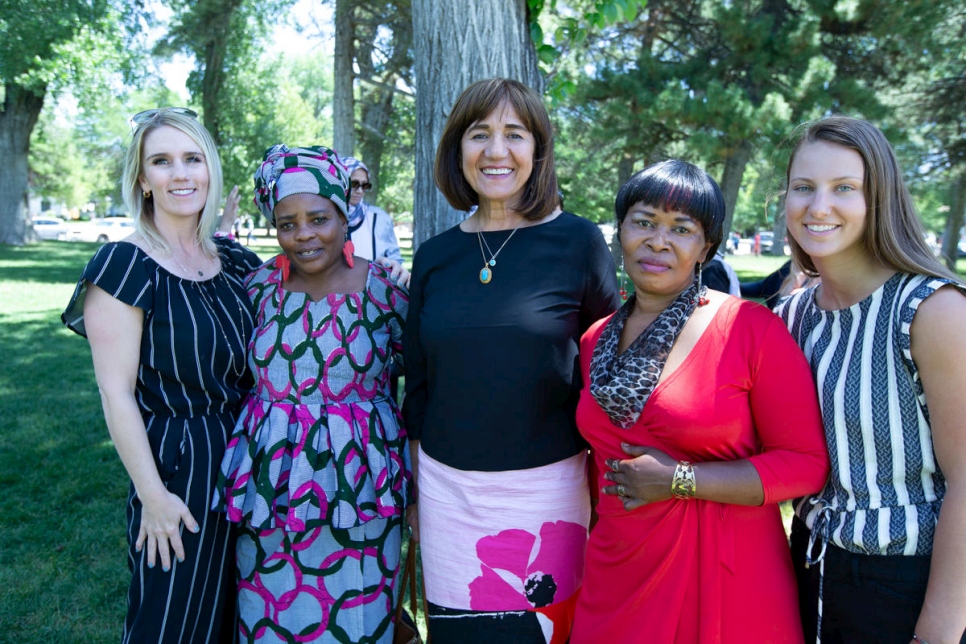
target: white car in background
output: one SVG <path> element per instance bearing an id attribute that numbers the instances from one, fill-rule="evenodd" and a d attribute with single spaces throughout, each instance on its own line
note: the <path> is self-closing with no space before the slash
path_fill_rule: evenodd
<path id="1" fill-rule="evenodd" d="M 56 217 L 35 216 L 31 218 L 33 229 L 42 240 L 63 240 L 67 239 L 69 229 L 66 223 L 62 220 Z"/>
<path id="2" fill-rule="evenodd" d="M 82 241 L 103 243 L 121 240 L 134 232 L 134 220 L 129 217 L 110 217 L 106 218 L 74 224 L 67 238 L 71 241 Z"/>

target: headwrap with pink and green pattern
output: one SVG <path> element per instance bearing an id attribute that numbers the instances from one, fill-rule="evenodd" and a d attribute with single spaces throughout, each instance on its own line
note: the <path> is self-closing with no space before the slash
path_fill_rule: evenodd
<path id="1" fill-rule="evenodd" d="M 274 208 L 279 201 L 288 196 L 301 193 L 316 194 L 331 200 L 347 217 L 347 198 L 349 190 L 349 174 L 335 150 L 321 146 L 299 147 L 290 148 L 283 144 L 278 144 L 266 150 L 265 159 L 254 175 L 255 192 L 254 203 L 266 218 L 274 224 Z"/>

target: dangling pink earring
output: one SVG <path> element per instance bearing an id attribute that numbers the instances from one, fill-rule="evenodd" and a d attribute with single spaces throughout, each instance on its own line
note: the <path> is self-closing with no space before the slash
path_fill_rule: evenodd
<path id="1" fill-rule="evenodd" d="M 342 252 L 346 263 L 350 269 L 354 267 L 354 245 L 347 230 L 345 234 L 345 240 Z"/>
<path id="2" fill-rule="evenodd" d="M 283 253 L 276 256 L 275 263 L 281 272 L 282 280 L 283 282 L 288 281 L 291 270 L 291 264 L 289 258 Z"/>
<path id="3" fill-rule="evenodd" d="M 705 295 L 706 290 L 702 283 L 702 272 L 703 262 L 699 262 L 697 269 L 697 297 L 698 295 L 697 305 L 700 307 L 706 306 L 709 302 L 708 298 Z"/>
<path id="4" fill-rule="evenodd" d="M 626 287 L 626 274 L 625 270 L 624 257 L 622 252 L 621 261 L 621 280 L 619 293 L 622 301 L 626 301 L 628 299 L 628 295 Z"/>

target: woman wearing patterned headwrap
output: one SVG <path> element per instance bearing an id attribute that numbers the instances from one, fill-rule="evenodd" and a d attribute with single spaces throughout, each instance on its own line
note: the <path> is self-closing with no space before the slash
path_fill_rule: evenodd
<path id="1" fill-rule="evenodd" d="M 390 215 L 383 210 L 365 202 L 365 195 L 372 187 L 367 166 L 355 157 L 346 157 L 344 161 L 350 177 L 350 189 L 348 207 L 348 221 L 350 238 L 353 242 L 359 256 L 372 260 L 383 256 L 401 263 L 402 255 L 395 235 L 393 221 Z"/>
<path id="2" fill-rule="evenodd" d="M 406 438 L 394 400 L 388 394 L 389 363 L 401 347 L 402 328 L 408 305 L 408 292 L 391 281 L 387 269 L 353 256 L 346 217 L 349 176 L 335 152 L 324 147 L 294 148 L 278 145 L 270 149 L 255 176 L 255 202 L 275 225 L 282 253 L 248 277 L 247 288 L 256 313 L 254 337 L 249 345 L 249 365 L 257 381 L 228 445 L 213 506 L 241 525 L 237 546 L 240 634 L 247 642 L 275 641 L 391 642 L 394 581 L 399 564 L 402 514 L 410 476 L 404 457 Z"/>

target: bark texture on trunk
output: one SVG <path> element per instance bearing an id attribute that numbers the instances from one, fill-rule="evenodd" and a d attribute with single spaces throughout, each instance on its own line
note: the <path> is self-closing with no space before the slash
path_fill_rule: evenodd
<path id="1" fill-rule="evenodd" d="M 726 150 L 725 162 L 720 185 L 725 203 L 725 218 L 723 228 L 724 235 L 728 234 L 731 229 L 734 213 L 745 169 L 751 157 L 752 151 L 752 145 L 747 139 L 743 139 Z"/>
<path id="2" fill-rule="evenodd" d="M 390 89 L 377 89 L 378 100 L 365 106 L 362 116 L 363 135 L 360 141 L 360 150 L 362 159 L 369 169 L 370 180 L 373 184 L 373 189 L 366 195 L 366 202 L 374 204 L 378 203 L 381 162 L 387 134 L 391 135 L 387 129 L 392 114 L 394 94 Z"/>
<path id="3" fill-rule="evenodd" d="M 355 143 L 354 122 L 354 96 L 353 92 L 354 80 L 353 60 L 354 52 L 352 18 L 354 4 L 353 0 L 337 0 L 335 12 L 335 39 L 333 101 L 333 144 L 335 149 L 342 157 L 353 156 Z"/>
<path id="4" fill-rule="evenodd" d="M 496 77 L 516 79 L 542 93 L 542 82 L 537 65 L 536 51 L 530 39 L 526 0 L 505 0 L 496 11 L 492 0 L 413 0 L 412 6 L 417 95 L 414 209 L 415 245 L 457 224 L 465 215 L 454 210 L 436 188 L 433 175 L 436 148 L 451 106 L 465 87 L 478 80 Z"/>
<path id="5" fill-rule="evenodd" d="M 204 62 L 201 95 L 204 123 L 216 145 L 220 147 L 224 142 L 219 105 L 221 91 L 227 79 L 228 48 L 232 33 L 234 18 L 241 5 L 243 0 L 225 0 L 224 2 L 208 5 L 202 12 L 200 18 L 206 38 L 201 52 Z"/>
<path id="6" fill-rule="evenodd" d="M 948 268 L 955 272 L 960 238 L 966 212 L 966 169 L 953 175 L 950 190 L 950 208 L 948 212 L 943 238 L 942 251 L 943 260 Z"/>
<path id="7" fill-rule="evenodd" d="M 0 158 L 4 159 L 3 169 L 0 173 L 0 244 L 20 246 L 38 239 L 30 223 L 27 205 L 28 173 L 28 157 L 31 134 L 37 122 L 44 103 L 44 95 L 24 90 L 19 86 L 7 83 L 4 89 L 4 99 L 0 119 Z"/>

